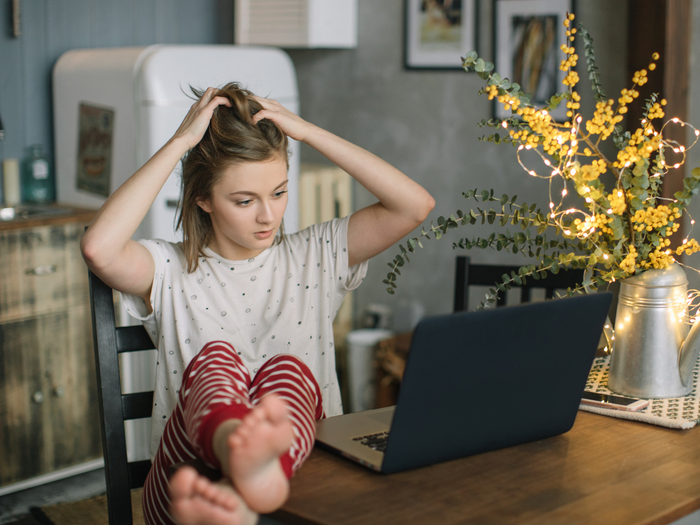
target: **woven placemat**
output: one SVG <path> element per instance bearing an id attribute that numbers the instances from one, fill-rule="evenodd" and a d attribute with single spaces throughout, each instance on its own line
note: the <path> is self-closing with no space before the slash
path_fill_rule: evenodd
<path id="1" fill-rule="evenodd" d="M 700 358 L 695 366 L 692 376 L 694 388 L 689 395 L 679 398 L 651 399 L 648 407 L 635 412 L 627 412 L 584 405 L 580 405 L 580 410 L 617 418 L 631 420 L 676 429 L 689 429 L 695 427 L 700 420 L 700 397 L 698 393 L 698 379 L 700 375 Z M 605 356 L 594 360 L 585 389 L 594 392 L 607 394 L 612 393 L 607 387 L 610 360 L 610 356 Z"/>
<path id="2" fill-rule="evenodd" d="M 109 525 L 108 520 L 107 502 L 106 493 L 90 498 L 74 502 L 67 502 L 39 507 L 30 508 L 31 515 L 43 525 Z M 142 509 L 142 488 L 131 490 L 133 525 L 145 525 Z"/>

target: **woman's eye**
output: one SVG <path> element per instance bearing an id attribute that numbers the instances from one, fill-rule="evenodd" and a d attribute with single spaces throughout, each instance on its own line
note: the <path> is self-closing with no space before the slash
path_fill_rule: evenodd
<path id="1" fill-rule="evenodd" d="M 244 200 L 240 201 L 236 201 L 238 202 L 235 204 L 242 206 L 248 206 L 251 202 L 251 200 Z"/>
<path id="2" fill-rule="evenodd" d="M 288 190 L 283 190 L 285 191 L 282 191 L 275 193 L 275 197 L 279 197 L 278 198 L 282 196 L 283 194 L 287 193 Z"/>

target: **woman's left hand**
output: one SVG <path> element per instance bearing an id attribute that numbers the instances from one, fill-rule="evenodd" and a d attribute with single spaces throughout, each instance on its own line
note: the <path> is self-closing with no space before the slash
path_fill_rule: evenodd
<path id="1" fill-rule="evenodd" d="M 253 121 L 256 125 L 261 119 L 268 119 L 275 123 L 288 136 L 298 141 L 304 141 L 308 132 L 312 125 L 297 115 L 290 111 L 277 101 L 256 96 L 254 98 L 262 105 L 263 109 L 256 113 L 253 117 Z"/>

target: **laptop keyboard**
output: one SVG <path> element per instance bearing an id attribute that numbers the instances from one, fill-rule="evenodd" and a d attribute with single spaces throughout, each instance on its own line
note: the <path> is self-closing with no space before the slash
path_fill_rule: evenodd
<path id="1" fill-rule="evenodd" d="M 387 431 L 377 433 L 353 438 L 353 441 L 359 441 L 363 445 L 367 446 L 373 449 L 381 452 L 385 451 L 389 433 L 388 431 Z"/>

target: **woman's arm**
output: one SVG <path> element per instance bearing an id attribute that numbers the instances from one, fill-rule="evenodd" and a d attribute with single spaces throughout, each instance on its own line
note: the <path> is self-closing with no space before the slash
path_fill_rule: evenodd
<path id="1" fill-rule="evenodd" d="M 81 250 L 88 267 L 106 283 L 117 290 L 142 296 L 148 305 L 154 272 L 154 261 L 149 251 L 131 238 L 173 170 L 184 154 L 201 140 L 209 124 L 214 109 L 220 105 L 231 105 L 227 98 L 214 96 L 215 91 L 211 87 L 191 108 L 175 135 L 142 167 L 109 197 L 101 208 L 81 241 Z"/>
<path id="2" fill-rule="evenodd" d="M 436 204 L 433 197 L 423 188 L 397 169 L 364 149 L 307 122 L 287 110 L 280 104 L 272 100 L 256 98 L 265 108 L 254 116 L 255 121 L 267 118 L 273 121 L 288 135 L 313 147 L 350 175 L 380 201 L 354 213 L 351 217 L 348 229 L 349 266 L 360 263 L 380 253 L 398 241 L 422 223 Z"/>

